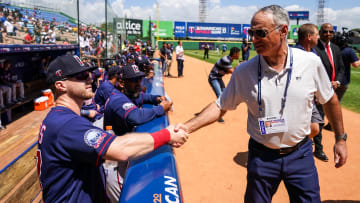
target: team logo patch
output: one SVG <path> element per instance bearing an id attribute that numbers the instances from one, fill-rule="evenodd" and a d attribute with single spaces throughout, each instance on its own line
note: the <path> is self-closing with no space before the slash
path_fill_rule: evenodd
<path id="1" fill-rule="evenodd" d="M 131 66 L 134 72 L 136 73 L 140 72 L 140 71 L 137 65 L 133 65 Z"/>
<path id="2" fill-rule="evenodd" d="M 55 73 L 57 77 L 61 77 L 63 73 L 62 70 L 61 71 L 60 69 L 55 72 Z"/>
<path id="3" fill-rule="evenodd" d="M 106 135 L 106 133 L 104 133 L 101 131 L 97 129 L 91 129 L 87 131 L 86 132 L 84 136 L 84 140 L 87 145 L 96 149 L 98 148 L 103 141 Z"/>
<path id="4" fill-rule="evenodd" d="M 134 104 L 129 102 L 129 103 L 122 104 L 124 105 L 122 107 L 125 111 L 130 109 L 131 108 L 135 106 Z"/>

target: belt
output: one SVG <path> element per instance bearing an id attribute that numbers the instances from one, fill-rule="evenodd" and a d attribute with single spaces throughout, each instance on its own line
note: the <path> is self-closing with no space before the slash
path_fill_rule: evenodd
<path id="1" fill-rule="evenodd" d="M 253 146 L 258 149 L 262 149 L 261 150 L 273 152 L 278 154 L 283 155 L 289 154 L 297 150 L 306 143 L 309 139 L 309 138 L 307 135 L 305 138 L 294 146 L 290 147 L 275 149 L 269 148 L 264 145 L 257 142 L 253 139 L 251 137 L 251 139 L 253 142 Z"/>

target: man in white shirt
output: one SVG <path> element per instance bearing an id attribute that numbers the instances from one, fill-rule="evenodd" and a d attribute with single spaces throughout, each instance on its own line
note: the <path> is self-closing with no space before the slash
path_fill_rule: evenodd
<path id="1" fill-rule="evenodd" d="M 180 41 L 179 40 L 178 45 L 176 48 L 176 58 L 178 66 L 178 78 L 183 77 L 183 72 L 184 64 L 183 66 L 184 60 L 184 50 L 182 46 L 182 41 Z"/>
<path id="2" fill-rule="evenodd" d="M 189 134 L 216 121 L 229 110 L 234 110 L 241 103 L 246 103 L 248 108 L 247 132 L 250 136 L 247 170 L 247 187 L 245 197 L 245 202 L 270 202 L 281 181 L 284 181 L 290 197 L 290 202 L 321 202 L 320 191 L 317 171 L 312 154 L 312 144 L 308 137 L 310 130 L 310 122 L 312 111 L 312 101 L 315 95 L 323 105 L 330 121 L 334 127 L 336 142 L 334 146 L 334 155 L 335 167 L 340 167 L 345 164 L 347 158 L 346 135 L 343 128 L 341 108 L 321 61 L 319 57 L 311 53 L 289 47 L 286 42 L 289 26 L 289 20 L 287 11 L 279 6 L 272 5 L 263 8 L 256 12 L 251 21 L 251 29 L 247 31 L 251 37 L 258 55 L 250 60 L 239 65 L 233 73 L 230 82 L 216 102 L 211 103 L 197 116 L 183 124 L 178 124 L 175 130 L 184 128 Z"/>

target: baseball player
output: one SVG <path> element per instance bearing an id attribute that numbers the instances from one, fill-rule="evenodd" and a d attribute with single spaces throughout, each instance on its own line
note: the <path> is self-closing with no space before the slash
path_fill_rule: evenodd
<path id="1" fill-rule="evenodd" d="M 116 66 L 111 68 L 110 68 L 108 72 L 108 80 L 104 81 L 99 87 L 97 90 L 96 90 L 94 99 L 95 103 L 99 105 L 101 107 L 100 108 L 99 112 L 103 113 L 106 100 L 110 97 L 112 92 L 115 90 L 115 86 L 117 85 L 117 78 L 119 74 L 120 70 L 120 68 Z"/>
<path id="2" fill-rule="evenodd" d="M 154 95 L 141 93 L 141 82 L 145 74 L 139 70 L 139 68 L 135 65 L 128 65 L 123 68 L 120 74 L 124 84 L 124 93 L 116 90 L 114 91 L 106 103 L 104 114 L 104 127 L 108 126 L 112 126 L 112 129 L 116 135 L 121 135 L 133 131 L 135 126 L 143 124 L 165 114 L 170 108 L 172 103 L 167 101 L 165 97 Z M 122 188 L 122 186 L 127 167 L 127 162 L 107 162 L 104 166 L 106 172 L 106 180 L 107 182 L 106 186 L 111 202 L 118 202 Z M 141 105 L 146 103 L 155 105 L 159 105 L 152 108 L 141 109 Z"/>
<path id="3" fill-rule="evenodd" d="M 131 132 L 135 126 L 140 125 L 152 120 L 157 117 L 164 115 L 171 108 L 172 102 L 167 101 L 163 96 L 147 94 L 141 92 L 141 81 L 145 75 L 136 65 L 126 65 L 122 70 L 121 77 L 124 83 L 124 93 L 116 90 L 114 91 L 106 103 L 104 111 L 104 126 L 111 126 L 114 131 L 116 135 L 121 135 L 127 132 Z M 157 105 L 152 108 L 148 108 L 144 109 L 140 107 L 145 103 L 150 104 Z"/>
<path id="4" fill-rule="evenodd" d="M 239 59 L 240 51 L 240 49 L 236 47 L 232 47 L 230 50 L 230 55 L 222 57 L 222 58 L 218 60 L 212 69 L 209 75 L 208 81 L 216 95 L 218 99 L 222 92 L 225 87 L 225 85 L 222 79 L 222 77 L 226 74 L 231 74 L 233 71 L 232 63 L 234 59 Z M 224 122 L 224 121 L 221 117 L 218 121 L 222 123 Z"/>
<path id="5" fill-rule="evenodd" d="M 178 147 L 186 141 L 188 135 L 183 131 L 175 132 L 172 125 L 167 128 L 152 134 L 146 133 L 133 133 L 122 136 L 116 136 L 94 126 L 87 120 L 80 116 L 80 109 L 83 101 L 93 97 L 89 75 L 90 68 L 86 65 L 76 56 L 69 55 L 65 55 L 56 58 L 49 66 L 47 75 L 47 79 L 52 85 L 55 94 L 56 102 L 56 106 L 52 108 L 44 120 L 41 125 L 38 139 L 37 162 L 38 173 L 40 180 L 44 202 L 109 202 L 105 189 L 103 168 L 101 164 L 107 159 L 111 160 L 124 161 L 134 159 L 144 155 L 164 144 L 169 143 L 174 147 Z"/>

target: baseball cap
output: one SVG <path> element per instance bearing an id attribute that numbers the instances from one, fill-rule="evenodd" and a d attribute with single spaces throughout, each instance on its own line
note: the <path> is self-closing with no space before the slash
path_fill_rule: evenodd
<path id="1" fill-rule="evenodd" d="M 144 72 L 140 71 L 137 65 L 133 64 L 129 64 L 125 66 L 122 69 L 121 74 L 121 78 L 123 79 L 127 79 L 139 77 L 145 76 Z"/>
<path id="2" fill-rule="evenodd" d="M 109 77 L 110 79 L 113 75 L 114 76 L 120 72 L 120 68 L 117 66 L 113 66 L 115 67 L 111 67 L 108 71 L 109 72 L 107 72 Z"/>
<path id="3" fill-rule="evenodd" d="M 47 75 L 47 82 L 51 84 L 63 79 L 67 77 L 68 76 L 74 75 L 78 73 L 86 71 L 95 69 L 97 67 L 93 67 L 89 66 L 85 63 L 83 63 L 79 57 L 75 55 L 61 55 L 63 56 L 59 56 L 49 64 Z"/>

